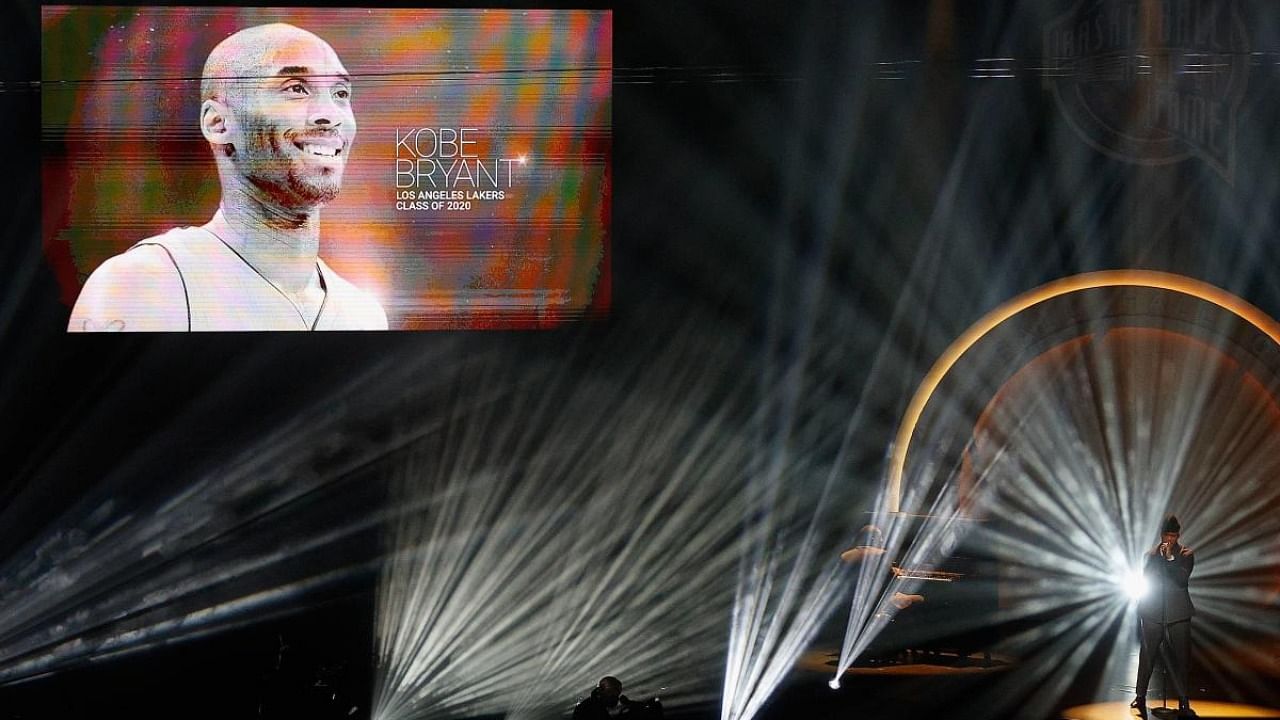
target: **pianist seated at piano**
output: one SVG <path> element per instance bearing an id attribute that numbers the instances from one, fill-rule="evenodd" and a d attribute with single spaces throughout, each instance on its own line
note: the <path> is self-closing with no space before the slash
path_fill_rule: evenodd
<path id="1" fill-rule="evenodd" d="M 891 547 L 880 528 L 867 524 L 856 535 L 851 547 L 840 554 L 843 562 L 856 567 L 856 582 L 873 582 L 874 597 L 854 594 L 875 604 L 874 612 L 883 625 L 861 656 L 867 664 L 925 664 L 966 667 L 974 663 L 991 668 L 991 635 L 987 627 L 972 627 L 971 618 L 997 612 L 998 605 L 990 560 L 981 547 L 961 546 L 964 526 L 944 536 L 928 553 L 910 551 L 904 559 L 895 557 L 897 542 Z M 908 539 L 919 536 L 920 526 L 931 519 L 926 516 L 904 517 L 905 525 L 895 528 L 895 534 Z"/>
<path id="2" fill-rule="evenodd" d="M 857 565 L 869 558 L 885 554 L 885 546 L 883 533 L 876 525 L 866 525 L 858 531 L 853 547 L 841 553 L 841 560 L 852 565 Z M 903 593 L 895 591 L 889 600 L 897 610 L 903 610 L 917 603 L 922 603 L 925 599 L 923 595 L 911 593 Z M 902 570 L 895 565 L 891 565 L 890 570 L 896 578 L 902 578 Z"/>

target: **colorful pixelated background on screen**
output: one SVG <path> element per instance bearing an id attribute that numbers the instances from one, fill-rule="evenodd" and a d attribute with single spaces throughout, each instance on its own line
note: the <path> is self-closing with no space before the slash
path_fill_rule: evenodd
<path id="1" fill-rule="evenodd" d="M 243 27 L 285 21 L 315 33 L 333 46 L 354 80 L 352 104 L 359 128 L 338 198 L 321 212 L 321 257 L 355 285 L 373 294 L 386 309 L 392 329 L 547 327 L 608 312 L 610 258 L 612 15 L 606 11 L 49 7 L 43 7 L 42 169 L 43 241 L 69 307 L 92 270 L 140 240 L 178 226 L 198 226 L 209 220 L 219 204 L 219 185 L 210 147 L 199 130 L 199 80 L 206 57 L 217 43 Z M 502 159 L 504 199 L 448 209 L 405 201 L 395 186 L 411 178 L 397 173 L 397 136 L 418 128 L 472 128 L 473 152 L 490 165 Z"/>

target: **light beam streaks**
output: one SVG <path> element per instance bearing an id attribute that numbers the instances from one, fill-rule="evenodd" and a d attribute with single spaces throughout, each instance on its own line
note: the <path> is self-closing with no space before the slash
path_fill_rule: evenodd
<path id="1" fill-rule="evenodd" d="M 678 704 L 712 697 L 708 677 L 722 663 L 733 576 L 742 548 L 741 518 L 752 500 L 740 483 L 752 456 L 740 428 L 741 376 L 724 372 L 739 350 L 727 340 L 698 340 L 699 331 L 689 327 L 661 340 L 666 349 L 645 365 L 616 360 L 609 378 L 569 363 L 541 382 L 538 392 L 497 392 L 491 403 L 460 402 L 449 409 L 440 432 L 424 439 L 415 461 L 403 467 L 393 489 L 393 503 L 403 508 L 387 537 L 393 551 L 382 573 L 377 617 L 379 660 L 374 716 L 384 720 L 457 717 L 500 712 L 512 718 L 558 717 L 604 675 L 616 675 L 636 700 L 661 693 L 665 701 Z M 465 383 L 515 391 L 522 373 L 487 369 Z"/>
<path id="2" fill-rule="evenodd" d="M 395 448 L 398 438 L 370 439 L 351 428 L 368 408 L 355 399 L 379 368 L 336 387 L 285 423 L 212 468 L 173 467 L 171 481 L 150 480 L 126 462 L 88 496 L 66 511 L 54 526 L 0 565 L 0 682 L 14 681 L 103 655 L 139 651 L 260 619 L 282 610 L 308 592 L 367 572 L 359 555 L 334 563 L 334 549 L 351 545 L 380 526 L 384 509 L 370 483 L 358 481 L 364 468 Z M 241 377 L 232 371 L 225 380 L 231 389 Z M 174 417 L 175 433 L 189 418 Z M 423 363 L 439 358 L 424 353 Z"/>
<path id="3" fill-rule="evenodd" d="M 1049 712 L 1092 657 L 1105 657 L 1109 675 L 1133 652 L 1136 622 L 1127 585 L 1156 541 L 1162 515 L 1174 511 L 1183 522 L 1183 542 L 1195 549 L 1198 560 L 1191 584 L 1197 650 L 1218 691 L 1274 701 L 1274 694 L 1256 681 L 1260 659 L 1280 641 L 1280 626 L 1275 623 L 1275 574 L 1280 565 L 1280 486 L 1273 480 L 1280 465 L 1280 411 L 1276 399 L 1280 368 L 1263 366 L 1233 343 L 1239 319 L 1225 312 L 1193 332 L 1172 320 L 1150 326 L 1098 325 L 1041 353 L 1002 383 L 975 423 L 967 406 L 980 386 L 962 386 L 934 400 L 954 404 L 928 432 L 971 434 L 960 461 L 945 461 L 940 472 L 931 460 L 918 463 L 903 482 L 902 509 L 928 513 L 918 537 L 900 554 L 916 559 L 948 557 L 944 540 L 959 517 L 974 516 L 977 529 L 965 542 L 991 556 L 998 607 L 965 621 L 1001 640 L 991 649 L 1016 657 L 1023 668 L 992 688 L 993 710 L 1017 705 L 1030 716 Z M 839 670 L 847 668 L 885 626 L 867 619 L 891 615 L 883 569 L 868 568 L 869 589 L 856 595 Z M 1275 328 L 1271 319 L 1249 319 L 1258 330 Z M 962 628 L 938 628 L 939 637 Z"/>

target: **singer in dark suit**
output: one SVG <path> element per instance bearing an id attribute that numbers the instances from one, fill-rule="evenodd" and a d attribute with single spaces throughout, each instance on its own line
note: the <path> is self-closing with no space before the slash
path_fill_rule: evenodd
<path id="1" fill-rule="evenodd" d="M 1131 705 L 1142 717 L 1146 717 L 1146 694 L 1155 658 L 1160 657 L 1163 649 L 1169 679 L 1179 697 L 1179 714 L 1185 717 L 1195 717 L 1189 703 L 1187 670 L 1189 656 L 1191 619 L 1195 612 L 1188 589 L 1189 579 L 1195 565 L 1195 557 L 1192 550 L 1179 544 L 1180 524 L 1175 516 L 1169 515 L 1161 529 L 1161 542 L 1145 556 L 1144 575 L 1148 584 L 1148 591 L 1139 603 L 1142 633 L 1136 688 L 1136 697 Z M 1167 638 L 1169 647 L 1162 648 Z"/>

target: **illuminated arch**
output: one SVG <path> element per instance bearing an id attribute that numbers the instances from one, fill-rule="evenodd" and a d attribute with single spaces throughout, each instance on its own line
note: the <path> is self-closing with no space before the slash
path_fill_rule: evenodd
<path id="1" fill-rule="evenodd" d="M 889 512 L 900 511 L 901 488 L 910 443 L 918 423 L 934 391 L 963 354 L 993 329 L 1023 311 L 1047 300 L 1077 292 L 1106 287 L 1139 287 L 1159 289 L 1191 296 L 1218 306 L 1249 323 L 1280 346 L 1280 324 L 1258 308 L 1242 299 L 1213 285 L 1176 274 L 1142 270 L 1116 270 L 1087 273 L 1057 280 L 1022 294 L 995 308 L 971 326 L 945 350 L 920 383 L 907 408 L 895 439 L 891 460 L 887 498 Z"/>

